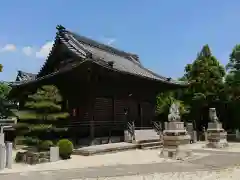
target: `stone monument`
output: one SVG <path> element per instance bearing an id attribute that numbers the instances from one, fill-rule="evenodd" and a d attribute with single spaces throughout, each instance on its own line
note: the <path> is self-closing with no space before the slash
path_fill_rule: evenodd
<path id="1" fill-rule="evenodd" d="M 177 159 L 186 157 L 191 155 L 191 151 L 188 150 L 185 145 L 190 144 L 190 137 L 187 132 L 184 126 L 184 122 L 181 122 L 181 119 L 179 111 L 179 104 L 175 103 L 171 105 L 169 112 L 168 118 L 168 122 L 164 131 L 163 132 L 163 148 L 161 152 L 160 151 L 160 156 L 166 157 L 175 158 Z"/>
<path id="2" fill-rule="evenodd" d="M 194 131 L 193 123 L 187 123 L 186 128 L 187 131 L 190 136 L 191 137 L 190 142 L 195 143 L 197 142 L 197 134 L 195 130 Z"/>
<path id="3" fill-rule="evenodd" d="M 223 123 L 219 122 L 217 115 L 216 110 L 215 108 L 210 108 L 209 111 L 209 117 L 211 122 L 208 123 L 207 136 L 207 144 L 206 146 L 210 148 L 222 148 L 228 146 L 227 139 L 227 132 L 222 128 L 222 124 Z"/>

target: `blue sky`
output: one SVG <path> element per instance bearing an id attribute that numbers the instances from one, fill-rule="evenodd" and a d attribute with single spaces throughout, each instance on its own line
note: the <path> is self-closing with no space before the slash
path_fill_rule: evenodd
<path id="1" fill-rule="evenodd" d="M 195 58 L 197 53 L 205 43 L 209 43 L 214 55 L 225 65 L 228 60 L 228 56 L 235 44 L 240 43 L 240 25 L 239 21 L 240 13 L 239 9 L 240 5 L 240 1 L 236 0 L 227 1 L 211 0 L 196 0 L 192 1 L 188 0 L 181 1 L 175 0 L 89 0 L 21 0 L 10 0 L 1 2 L 0 11 L 0 20 L 1 24 L 0 33 L 0 61 L 4 66 L 4 70 L 0 75 L 0 80 L 14 80 L 18 69 L 34 73 L 38 72 L 41 66 L 45 62 L 45 57 L 51 47 L 51 43 L 54 39 L 56 31 L 55 26 L 60 23 L 67 28 L 82 35 L 86 36 L 105 43 L 111 42 L 111 45 L 126 51 L 135 53 L 139 55 L 143 64 L 150 69 L 162 75 L 169 77 L 177 78 L 183 75 L 185 65 L 192 62 Z"/>

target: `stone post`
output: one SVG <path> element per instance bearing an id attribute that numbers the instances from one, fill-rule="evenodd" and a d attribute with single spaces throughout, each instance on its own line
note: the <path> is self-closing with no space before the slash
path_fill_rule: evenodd
<path id="1" fill-rule="evenodd" d="M 208 142 L 207 141 L 207 132 L 204 126 L 203 129 L 204 141 Z"/>
<path id="2" fill-rule="evenodd" d="M 160 142 L 162 139 L 162 133 L 163 129 L 162 131 L 163 127 L 162 129 L 162 124 L 163 123 L 159 122 L 159 133 L 158 131 L 159 135 Z"/>
<path id="3" fill-rule="evenodd" d="M 186 129 L 191 137 L 192 144 L 193 142 L 194 144 L 197 140 L 197 136 L 196 132 L 193 127 L 193 123 L 187 123 L 186 128 Z"/>
<path id="4" fill-rule="evenodd" d="M 50 162 L 55 162 L 59 160 L 59 147 L 50 147 Z"/>
<path id="5" fill-rule="evenodd" d="M 11 142 L 7 142 L 6 145 L 6 168 L 7 168 L 11 169 L 12 167 L 12 160 L 13 162 L 12 153 L 13 144 Z"/>
<path id="6" fill-rule="evenodd" d="M 235 133 L 236 131 L 236 139 L 240 139 L 240 134 L 239 129 L 236 129 Z"/>
<path id="7" fill-rule="evenodd" d="M 196 143 L 197 141 L 197 133 L 194 129 L 193 134 L 193 143 Z"/>
<path id="8" fill-rule="evenodd" d="M 165 130 L 168 129 L 168 122 L 164 122 L 164 128 Z"/>
<path id="9" fill-rule="evenodd" d="M 5 138 L 4 133 L 0 133 L 0 145 L 4 145 L 5 144 L 4 140 L 5 142 Z"/>
<path id="10" fill-rule="evenodd" d="M 0 170 L 4 169 L 6 164 L 5 165 L 6 161 L 6 152 L 5 145 L 3 144 L 4 145 L 0 144 Z"/>
<path id="11" fill-rule="evenodd" d="M 204 131 L 204 135 L 206 143 L 208 140 L 208 135 L 207 131 Z"/>

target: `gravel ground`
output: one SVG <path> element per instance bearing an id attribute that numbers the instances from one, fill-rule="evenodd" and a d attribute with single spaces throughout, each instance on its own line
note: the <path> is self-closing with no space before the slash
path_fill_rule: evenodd
<path id="1" fill-rule="evenodd" d="M 197 180 L 226 180 L 230 179 L 239 180 L 240 174 L 240 167 L 238 168 L 240 161 L 240 144 L 235 144 L 226 149 L 218 150 L 201 148 L 201 144 L 190 145 L 192 146 L 194 156 L 188 159 L 183 161 L 169 160 L 161 158 L 158 155 L 159 150 L 142 150 L 122 152 L 112 154 L 98 155 L 90 157 L 74 156 L 74 158 L 68 161 L 60 161 L 53 163 L 42 164 L 34 166 L 20 165 L 16 166 L 11 170 L 6 169 L 0 172 L 0 180 L 10 180 L 14 179 L 23 180 L 72 180 L 95 179 L 102 179 L 117 180 L 121 178 L 121 180 L 141 179 L 176 180 L 186 180 L 190 179 Z"/>

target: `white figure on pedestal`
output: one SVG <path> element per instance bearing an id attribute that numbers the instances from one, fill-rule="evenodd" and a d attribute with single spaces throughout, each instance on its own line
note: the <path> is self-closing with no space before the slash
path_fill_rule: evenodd
<path id="1" fill-rule="evenodd" d="M 179 104 L 177 103 L 173 103 L 170 107 L 169 111 L 168 120 L 169 122 L 176 121 L 176 122 L 181 121 L 179 109 Z"/>
<path id="2" fill-rule="evenodd" d="M 219 120 L 217 116 L 216 109 L 214 108 L 209 108 L 209 117 L 211 121 L 215 123 L 219 123 Z"/>

